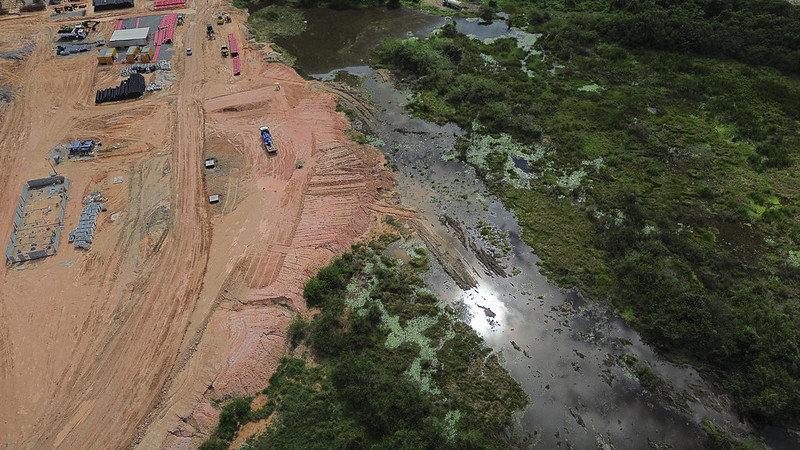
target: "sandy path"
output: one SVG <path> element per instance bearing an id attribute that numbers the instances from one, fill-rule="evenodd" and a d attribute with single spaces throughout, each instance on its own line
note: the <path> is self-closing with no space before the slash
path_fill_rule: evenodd
<path id="1" fill-rule="evenodd" d="M 285 329 L 294 311 L 305 309 L 300 291 L 307 276 L 378 223 L 375 216 L 392 210 L 380 200 L 392 185 L 382 155 L 373 148 L 355 145 L 343 133 L 349 127 L 343 115 L 335 112 L 336 98 L 280 64 L 269 64 L 244 41 L 244 13 L 218 1 L 188 13 L 186 25 L 177 29 L 173 69 L 180 81 L 164 91 L 133 101 L 94 106 L 94 90 L 119 82 L 118 67 L 97 68 L 91 55 L 56 59 L 51 41 L 57 26 L 42 15 L 3 20 L 0 50 L 35 41 L 37 49 L 24 61 L 0 61 L 1 81 L 17 87 L 14 100 L 0 110 L 0 239 L 7 239 L 20 187 L 25 180 L 45 176 L 50 170 L 44 155 L 57 144 L 89 136 L 103 139 L 105 151 L 92 161 L 62 163 L 57 170 L 71 180 L 64 235 L 76 225 L 83 195 L 99 188 L 108 198 L 109 211 L 101 215 L 91 251 L 76 251 L 63 239 L 57 256 L 0 270 L 0 448 L 118 448 L 136 444 L 143 448 L 197 446 L 217 420 L 212 400 L 254 392 L 264 386 L 285 351 Z M 218 56 L 228 32 L 235 32 L 242 48 L 243 76 L 233 78 L 229 60 Z M 205 40 L 205 25 L 217 11 L 229 12 L 235 21 L 217 30 L 217 41 Z M 270 157 L 262 150 L 256 129 L 265 122 L 273 129 L 279 153 Z M 210 155 L 220 158 L 220 171 L 205 171 L 201 160 Z M 212 191 L 223 194 L 221 204 L 210 206 L 205 197 Z M 114 22 L 106 19 L 99 30 L 107 39 Z M 195 49 L 192 58 L 180 54 L 187 45 Z M 276 79 L 284 88 L 274 92 Z"/>

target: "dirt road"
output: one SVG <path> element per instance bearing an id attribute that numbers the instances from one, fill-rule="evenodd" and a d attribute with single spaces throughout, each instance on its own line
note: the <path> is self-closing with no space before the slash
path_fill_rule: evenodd
<path id="1" fill-rule="evenodd" d="M 12 85 L 13 99 L 0 108 L 0 238 L 7 239 L 23 181 L 48 175 L 47 153 L 58 144 L 89 137 L 103 140 L 103 151 L 92 161 L 66 161 L 55 169 L 71 181 L 63 236 L 77 225 L 83 196 L 98 189 L 108 198 L 108 211 L 101 214 L 90 251 L 76 250 L 64 240 L 56 256 L 1 269 L 0 278 L 0 447 L 22 448 L 196 447 L 217 419 L 211 401 L 252 392 L 264 386 L 286 349 L 284 331 L 294 311 L 303 310 L 302 283 L 311 273 L 364 234 L 389 207 L 381 201 L 393 184 L 381 154 L 371 147 L 355 145 L 344 133 L 349 128 L 344 115 L 335 112 L 336 98 L 302 79 L 289 67 L 269 63 L 245 42 L 244 13 L 215 1 L 186 11 L 187 22 L 176 30 L 176 54 L 171 63 L 179 81 L 162 91 L 129 101 L 94 106 L 94 91 L 119 83 L 121 65 L 98 67 L 92 54 L 55 58 L 53 40 L 58 24 L 48 21 L 45 13 L 2 20 L 0 52 L 36 44 L 31 54 L 17 60 L 0 59 L 0 85 Z M 233 77 L 230 59 L 220 57 L 219 47 L 230 31 L 239 37 L 243 75 Z M 216 41 L 205 40 L 205 25 L 219 11 L 230 13 L 234 23 L 222 26 Z M 265 154 L 256 129 L 265 123 L 271 127 L 278 150 L 275 156 Z M 98 32 L 107 40 L 119 11 L 105 15 Z M 218 167 L 208 171 L 202 166 L 205 157 L 216 157 Z M 222 202 L 209 206 L 206 195 L 220 193 Z M 149 14 L 141 6 L 120 17 Z M 192 56 L 182 54 L 187 45 L 195 50 Z"/>

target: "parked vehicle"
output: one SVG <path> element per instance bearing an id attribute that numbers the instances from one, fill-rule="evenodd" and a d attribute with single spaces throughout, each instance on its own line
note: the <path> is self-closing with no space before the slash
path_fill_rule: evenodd
<path id="1" fill-rule="evenodd" d="M 265 148 L 268 153 L 275 153 L 277 149 L 274 147 L 272 139 L 268 126 L 261 126 L 260 129 L 261 137 Z"/>
<path id="2" fill-rule="evenodd" d="M 59 29 L 57 33 L 60 40 L 81 40 L 87 38 L 87 31 L 81 24 L 77 24 L 74 26 L 66 24 Z"/>

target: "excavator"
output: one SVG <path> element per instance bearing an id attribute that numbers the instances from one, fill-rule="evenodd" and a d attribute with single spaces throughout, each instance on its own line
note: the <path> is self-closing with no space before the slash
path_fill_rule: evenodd
<path id="1" fill-rule="evenodd" d="M 93 31 L 95 31 L 97 26 L 102 22 L 95 20 L 87 20 L 82 22 L 82 26 L 86 29 Z"/>

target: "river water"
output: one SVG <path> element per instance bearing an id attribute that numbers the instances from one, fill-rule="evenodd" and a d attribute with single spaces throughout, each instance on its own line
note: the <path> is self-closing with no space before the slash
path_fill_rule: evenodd
<path id="1" fill-rule="evenodd" d="M 463 289 L 437 264 L 427 279 L 432 290 L 446 301 L 463 306 L 464 318 L 501 357 L 504 365 L 530 396 L 531 402 L 519 418 L 519 432 L 528 448 L 701 448 L 704 435 L 699 424 L 705 418 L 739 431 L 744 428 L 727 398 L 702 379 L 694 369 L 663 361 L 621 318 L 604 307 L 585 300 L 577 291 L 554 287 L 538 272 L 537 257 L 521 238 L 521 230 L 513 214 L 491 196 L 470 167 L 458 161 L 443 161 L 442 152 L 453 147 L 462 130 L 450 123 L 442 126 L 409 117 L 402 108 L 411 93 L 400 91 L 368 67 L 370 50 L 384 37 L 424 36 L 443 24 L 446 19 L 411 10 L 370 9 L 353 11 L 306 10 L 307 30 L 303 35 L 277 42 L 297 58 L 298 69 L 308 77 L 328 80 L 336 70 L 345 70 L 364 79 L 362 89 L 378 108 L 377 119 L 367 131 L 384 142 L 381 147 L 394 168 L 402 204 L 418 209 L 421 223 L 435 238 L 439 253 L 462 261 L 475 281 L 475 287 Z M 508 234 L 511 252 L 500 260 L 500 270 L 475 255 L 488 247 L 476 230 L 486 224 Z M 486 27 L 464 19 L 455 19 L 460 32 L 491 39 L 509 31 L 502 21 Z M 631 367 L 645 363 L 665 382 L 658 395 L 642 387 Z M 789 438 L 785 431 L 772 428 L 763 437 L 772 448 L 797 448 L 798 443 Z"/>

